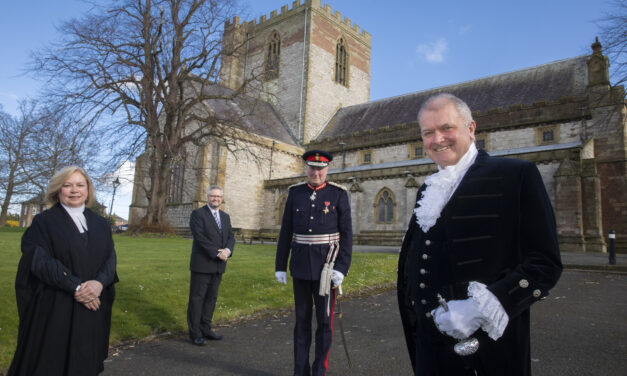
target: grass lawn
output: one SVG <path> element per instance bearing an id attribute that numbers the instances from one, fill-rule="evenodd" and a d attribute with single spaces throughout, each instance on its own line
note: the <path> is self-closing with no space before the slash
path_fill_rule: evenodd
<path id="1" fill-rule="evenodd" d="M 113 310 L 111 344 L 137 339 L 165 332 L 187 332 L 186 315 L 189 286 L 189 258 L 192 240 L 174 237 L 168 238 L 133 237 L 114 235 L 118 261 L 117 270 L 120 281 L 116 287 L 116 298 Z M 239 320 L 257 314 L 279 309 L 289 308 L 293 305 L 291 281 L 287 286 L 276 283 L 274 276 L 275 245 L 250 245 L 236 244 L 233 256 L 228 262 L 227 271 L 223 277 L 213 322 L 218 325 Z M 18 321 L 14 287 L 15 276 L 20 255 L 20 242 L 22 231 L 8 230 L 1 228 L 0 236 L 0 373 L 8 368 L 16 345 Z M 380 286 L 389 286 L 396 278 L 396 265 L 398 256 L 394 254 L 354 253 L 350 272 L 343 284 L 344 295 L 362 294 Z"/>

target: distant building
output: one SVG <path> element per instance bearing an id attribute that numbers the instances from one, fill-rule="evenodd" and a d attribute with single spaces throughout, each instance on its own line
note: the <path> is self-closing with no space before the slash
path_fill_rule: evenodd
<path id="1" fill-rule="evenodd" d="M 112 216 L 113 218 L 113 226 L 116 227 L 117 227 L 129 224 L 127 223 L 129 222 L 125 219 L 119 216 L 114 213 Z"/>
<path id="2" fill-rule="evenodd" d="M 44 203 L 44 194 L 42 193 L 26 201 L 22 202 L 21 207 L 19 223 L 19 227 L 27 227 L 31 224 L 33 217 L 46 209 L 46 205 Z"/>
<path id="3" fill-rule="evenodd" d="M 231 152 L 221 141 L 209 139 L 188 150 L 187 157 L 172 165 L 173 176 L 168 188 L 168 218 L 174 227 L 186 231 L 191 210 L 205 204 L 207 187 L 217 183 L 226 190 L 224 206 L 240 236 L 246 238 L 275 238 L 279 230 L 288 187 L 306 178 L 300 155 L 306 149 L 322 148 L 335 154 L 327 179 L 347 186 L 352 208 L 354 241 L 358 243 L 399 245 L 413 209 L 418 188 L 436 168 L 424 153 L 416 117 L 419 106 L 429 96 L 442 92 L 454 93 L 469 104 L 477 124 L 477 146 L 496 156 L 509 156 L 537 163 L 555 210 L 561 248 L 565 251 L 605 251 L 608 230 L 615 229 L 618 251 L 627 252 L 627 158 L 626 137 L 627 119 L 624 86 L 610 87 L 609 62 L 597 40 L 592 45 L 592 53 L 503 74 L 369 102 L 371 37 L 351 21 L 318 0 L 297 1 L 255 21 L 241 23 L 237 17 L 225 25 L 224 45 L 240 43 L 250 37 L 243 55 L 225 57 L 221 66 L 221 84 L 233 90 L 255 73 L 263 72 L 257 84 L 270 93 L 266 101 L 233 102 L 228 110 L 251 114 L 246 134 L 238 138 L 250 153 L 239 151 Z M 143 156 L 138 159 L 130 220 L 131 224 L 144 214 L 147 201 L 140 188 Z M 226 110 L 207 102 L 214 111 Z"/>

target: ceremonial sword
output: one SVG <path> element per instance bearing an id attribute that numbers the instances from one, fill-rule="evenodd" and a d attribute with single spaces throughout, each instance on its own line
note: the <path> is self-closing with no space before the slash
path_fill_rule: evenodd
<path id="1" fill-rule="evenodd" d="M 338 310 L 338 316 L 339 320 L 340 332 L 342 339 L 343 345 L 347 359 L 349 367 L 350 368 L 352 368 L 352 363 L 349 354 L 347 344 L 345 337 L 345 332 L 343 326 L 343 319 L 342 321 L 343 312 L 341 308 L 340 300 L 339 297 L 342 296 L 342 290 L 341 285 L 337 287 L 336 288 L 336 289 L 339 295 L 336 298 L 336 302 Z"/>

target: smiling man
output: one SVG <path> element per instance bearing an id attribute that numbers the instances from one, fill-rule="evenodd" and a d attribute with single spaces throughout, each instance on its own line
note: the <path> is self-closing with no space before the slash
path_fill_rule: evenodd
<path id="1" fill-rule="evenodd" d="M 548 290 L 556 284 L 562 270 L 553 211 L 538 170 L 533 163 L 512 159 L 491 157 L 483 150 L 478 151 L 474 144 L 476 124 L 466 103 L 451 94 L 440 94 L 428 99 L 417 114 L 426 154 L 438 165 L 438 172 L 428 177 L 418 192 L 415 209 L 402 244 L 398 272 L 398 301 L 407 344 L 415 375 L 458 375 L 521 376 L 530 375 L 530 305 L 548 295 Z M 479 340 L 479 348 L 474 354 L 462 356 L 454 351 L 455 343 L 472 336 Z M 449 302 L 447 307 L 438 300 L 439 295 Z"/>
<path id="2" fill-rule="evenodd" d="M 224 192 L 220 186 L 214 185 L 209 188 L 207 195 L 207 204 L 193 211 L 190 217 L 190 228 L 193 236 L 192 251 L 190 261 L 190 290 L 187 316 L 190 339 L 195 345 L 202 346 L 206 344 L 206 339 L 213 340 L 219 340 L 223 337 L 212 330 L 212 319 L 218 295 L 218 291 L 222 276 L 226 269 L 227 260 L 232 254 L 235 244 L 235 240 L 229 215 L 220 209 L 224 196 Z"/>

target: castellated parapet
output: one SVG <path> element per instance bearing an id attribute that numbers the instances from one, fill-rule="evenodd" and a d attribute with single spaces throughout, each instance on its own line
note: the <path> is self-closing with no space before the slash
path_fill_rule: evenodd
<path id="1" fill-rule="evenodd" d="M 335 10 L 335 12 L 327 2 L 323 8 L 320 0 L 304 0 L 301 4 L 301 0 L 297 0 L 292 3 L 292 7 L 289 9 L 289 4 L 281 7 L 280 12 L 276 10 L 271 11 L 269 19 L 266 15 L 259 16 L 259 20 L 244 21 L 240 23 L 240 18 L 237 16 L 233 17 L 232 21 L 226 20 L 225 29 L 240 28 L 249 33 L 253 33 L 258 30 L 264 29 L 284 20 L 286 18 L 300 13 L 306 8 L 313 10 L 325 15 L 329 18 L 339 21 L 344 27 L 344 32 L 348 32 L 354 37 L 369 46 L 371 45 L 371 35 L 366 31 L 361 29 L 359 25 L 352 23 L 348 16 L 342 19 L 342 15 L 339 11 Z"/>

